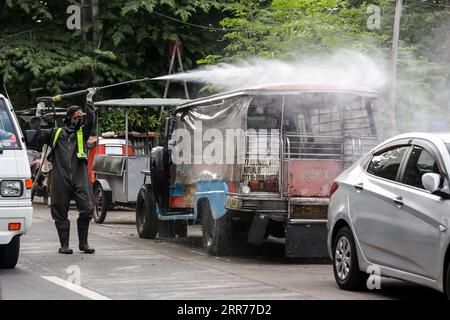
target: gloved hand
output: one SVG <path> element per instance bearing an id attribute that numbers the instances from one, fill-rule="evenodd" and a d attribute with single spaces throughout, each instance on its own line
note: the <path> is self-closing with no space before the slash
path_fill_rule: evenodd
<path id="1" fill-rule="evenodd" d="M 92 102 L 92 99 L 94 95 L 95 95 L 98 90 L 98 88 L 94 87 L 86 89 L 88 90 L 88 95 L 87 93 L 86 99 L 87 101 Z"/>
<path id="2" fill-rule="evenodd" d="M 36 111 L 36 115 L 37 117 L 41 117 L 43 109 L 44 111 L 46 107 L 44 102 L 39 102 L 37 105 Z"/>

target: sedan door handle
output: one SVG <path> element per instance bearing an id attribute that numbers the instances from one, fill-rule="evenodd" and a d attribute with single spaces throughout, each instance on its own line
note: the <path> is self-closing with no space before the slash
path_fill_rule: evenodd
<path id="1" fill-rule="evenodd" d="M 400 208 L 404 205 L 403 198 L 400 196 L 396 197 L 393 200 L 395 204 L 398 208 Z"/>
<path id="2" fill-rule="evenodd" d="M 355 188 L 357 192 L 360 192 L 364 190 L 364 188 L 363 183 L 359 183 L 359 184 L 354 185 L 354 189 Z"/>

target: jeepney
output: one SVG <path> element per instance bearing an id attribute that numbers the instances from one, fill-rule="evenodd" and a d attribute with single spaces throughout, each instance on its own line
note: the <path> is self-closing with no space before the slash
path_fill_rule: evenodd
<path id="1" fill-rule="evenodd" d="M 354 85 L 343 85 L 324 83 L 292 83 L 270 85 L 219 94 L 185 103 L 175 108 L 166 122 L 162 142 L 159 146 L 152 149 L 150 157 L 150 170 L 143 171 L 150 179 L 143 184 L 138 194 L 136 206 L 136 222 L 139 236 L 145 238 L 186 236 L 189 222 L 201 221 L 203 242 L 207 252 L 212 255 L 227 255 L 231 253 L 234 241 L 244 240 L 257 245 L 270 236 L 285 239 L 286 248 L 285 255 L 291 257 L 327 257 L 326 240 L 327 209 L 330 191 L 337 175 L 377 144 L 378 138 L 375 116 L 378 92 L 367 88 Z"/>

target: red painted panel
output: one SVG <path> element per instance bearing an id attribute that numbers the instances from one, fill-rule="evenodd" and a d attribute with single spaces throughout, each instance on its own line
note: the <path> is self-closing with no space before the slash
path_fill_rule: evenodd
<path id="1" fill-rule="evenodd" d="M 189 203 L 185 203 L 185 197 L 183 196 L 174 196 L 170 197 L 170 207 L 173 208 L 193 208 L 193 204 Z"/>
<path id="2" fill-rule="evenodd" d="M 93 171 L 93 164 L 95 155 L 100 154 L 104 154 L 105 152 L 105 146 L 103 145 L 98 145 L 100 146 L 95 146 L 92 148 L 88 150 L 88 171 L 90 179 L 91 184 L 93 184 L 95 180 L 95 175 Z"/>
<path id="3" fill-rule="evenodd" d="M 128 154 L 129 156 L 133 156 L 134 154 L 134 148 L 130 146 L 128 146 Z M 124 145 L 122 145 L 122 149 L 123 155 L 126 155 L 126 146 Z"/>
<path id="4" fill-rule="evenodd" d="M 236 193 L 238 190 L 238 182 L 228 181 L 228 192 L 232 193 Z"/>
<path id="5" fill-rule="evenodd" d="M 343 170 L 343 163 L 339 161 L 317 160 L 290 160 L 289 185 L 289 194 L 292 196 L 315 197 L 329 197 L 330 188 L 334 180 Z"/>

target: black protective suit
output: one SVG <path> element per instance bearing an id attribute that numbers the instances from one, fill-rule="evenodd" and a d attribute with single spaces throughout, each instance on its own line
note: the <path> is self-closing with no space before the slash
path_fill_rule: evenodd
<path id="1" fill-rule="evenodd" d="M 50 159 L 52 163 L 51 186 L 51 213 L 56 225 L 62 248 L 68 248 L 70 229 L 70 222 L 68 218 L 69 207 L 71 199 L 75 200 L 79 213 L 79 217 L 77 221 L 78 232 L 80 243 L 80 250 L 83 250 L 81 245 L 87 245 L 87 234 L 94 207 L 94 197 L 90 183 L 87 166 L 87 160 L 77 158 L 78 149 L 77 136 L 78 128 L 70 127 L 67 121 L 65 125 L 60 132 L 55 147 L 51 150 Z M 32 128 L 37 130 L 33 143 L 40 145 L 45 144 L 52 146 L 56 132 L 56 128 L 48 129 L 40 129 L 40 118 L 36 117 L 32 120 Z M 86 148 L 86 143 L 93 129 L 95 122 L 95 107 L 92 101 L 87 101 L 85 109 L 86 115 L 83 127 L 82 125 L 84 151 L 87 155 Z"/>

